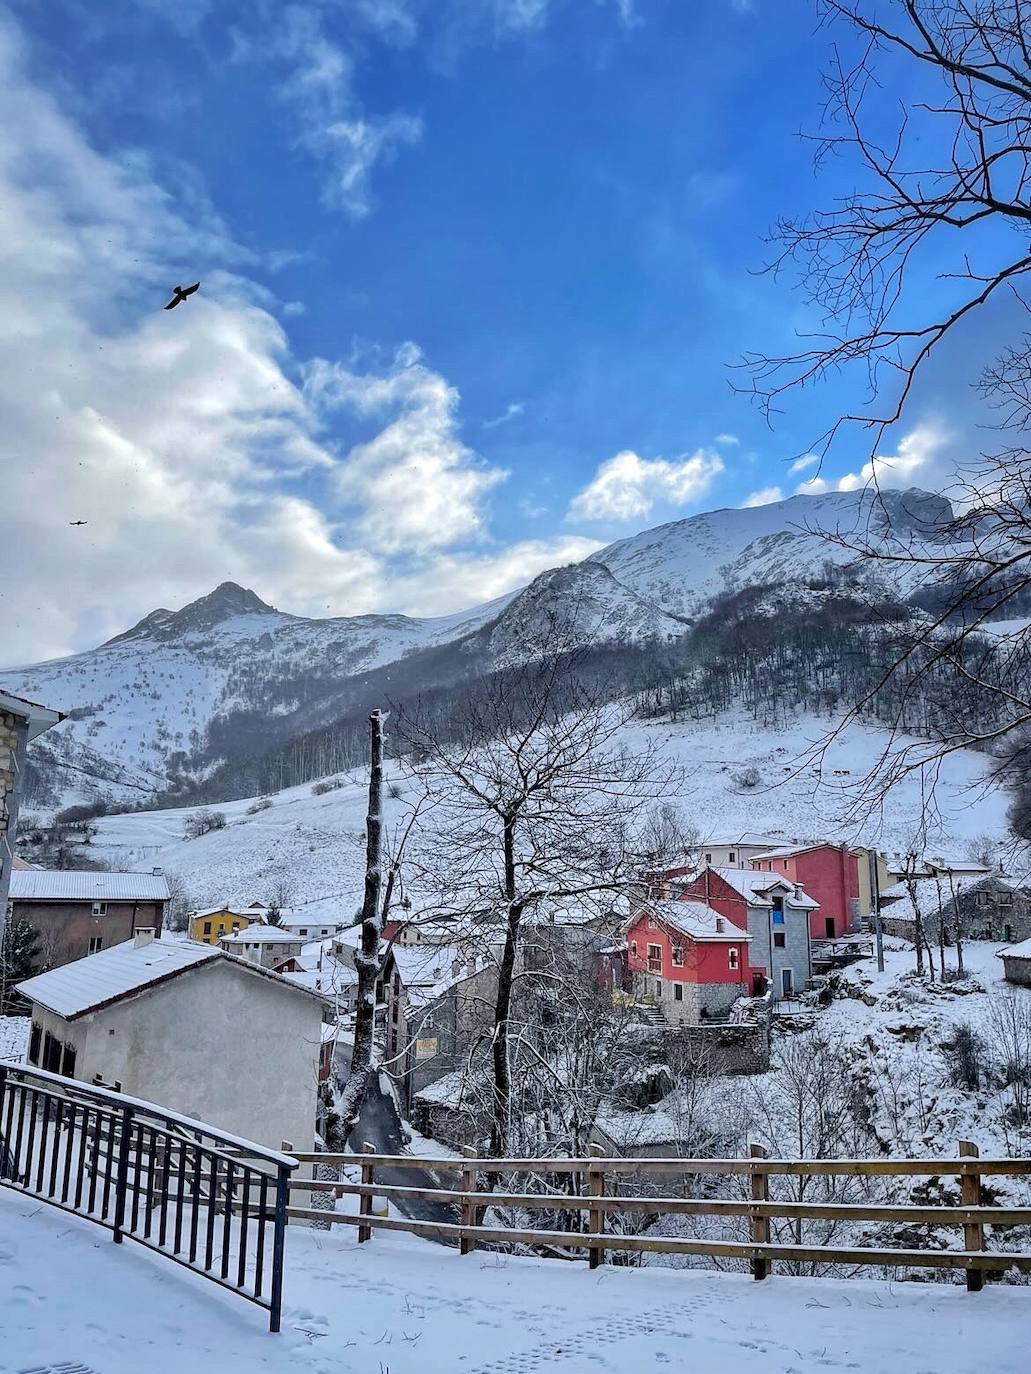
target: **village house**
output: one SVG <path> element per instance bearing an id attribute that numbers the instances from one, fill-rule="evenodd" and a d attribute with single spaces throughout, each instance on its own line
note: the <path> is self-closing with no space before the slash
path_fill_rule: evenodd
<path id="1" fill-rule="evenodd" d="M 335 935 L 343 928 L 345 923 L 342 919 L 329 919 L 312 916 L 305 916 L 302 911 L 283 910 L 278 921 L 279 928 L 288 931 L 304 941 L 318 940 Z"/>
<path id="2" fill-rule="evenodd" d="M 296 962 L 298 967 L 282 974 L 286 979 L 321 995 L 336 1019 L 346 1020 L 354 1015 L 357 1005 L 357 991 L 358 975 L 351 962 L 345 962 L 334 954 L 332 939 L 327 938 L 306 944 Z"/>
<path id="3" fill-rule="evenodd" d="M 752 832 L 745 832 L 736 839 L 725 839 L 705 841 L 699 847 L 699 866 L 703 865 L 713 868 L 748 868 L 753 857 L 776 847 L 784 842 L 783 836 L 779 838 L 760 835 Z"/>
<path id="4" fill-rule="evenodd" d="M 950 878 L 954 881 L 963 880 L 967 881 L 988 875 L 991 871 L 990 867 L 978 861 L 959 856 L 907 854 L 896 851 L 884 856 L 891 883 L 896 883 L 907 877 L 928 878 L 939 877 L 947 882 Z"/>
<path id="5" fill-rule="evenodd" d="M 323 1005 L 318 997 L 253 964 L 206 945 L 153 939 L 151 932 L 139 932 L 135 939 L 21 982 L 18 991 L 32 1005 L 29 1063 L 89 1084 L 104 1086 L 202 1120 L 222 1130 L 278 1149 L 285 1139 L 307 1149 L 314 1137 Z"/>
<path id="6" fill-rule="evenodd" d="M 3 931 L 8 910 L 9 885 L 13 866 L 22 780 L 25 775 L 27 744 L 64 718 L 62 713 L 0 691 L 0 939 Z"/>
<path id="7" fill-rule="evenodd" d="M 752 974 L 752 995 L 762 995 L 770 987 L 777 998 L 790 997 L 806 987 L 812 975 L 811 923 L 818 904 L 801 886 L 780 875 L 747 869 L 705 869 L 680 889 L 682 895 L 701 901 L 749 933 L 751 940 L 749 957 Z"/>
<path id="8" fill-rule="evenodd" d="M 990 873 L 986 876 L 967 878 L 938 875 L 898 883 L 881 893 L 882 926 L 886 933 L 908 939 L 913 939 L 915 923 L 914 896 L 919 909 L 925 937 L 933 943 L 938 943 L 940 921 L 944 922 L 946 943 L 952 943 L 958 934 L 960 938 L 1019 943 L 1031 938 L 1031 889 L 1015 878 Z"/>
<path id="9" fill-rule="evenodd" d="M 304 942 L 299 936 L 275 926 L 256 924 L 221 937 L 219 944 L 224 951 L 272 971 L 298 971 L 301 967 L 299 960 Z"/>
<path id="10" fill-rule="evenodd" d="M 226 903 L 197 911 L 191 914 L 188 925 L 189 938 L 198 942 L 217 945 L 224 935 L 247 929 L 251 924 L 265 924 L 268 908 L 252 905 L 247 907 Z"/>
<path id="11" fill-rule="evenodd" d="M 138 929 L 161 930 L 169 897 L 168 883 L 160 870 L 144 873 L 122 873 L 86 870 L 49 870 L 25 868 L 11 871 L 9 887 L 9 902 L 12 919 L 25 921 L 38 935 L 41 967 L 50 970 L 119 944 L 132 937 Z"/>
<path id="12" fill-rule="evenodd" d="M 661 899 L 652 901 L 626 923 L 627 961 L 631 993 L 639 1000 L 655 1005 L 669 1024 L 697 1024 L 705 1019 L 725 1017 L 737 999 L 751 995 L 752 979 L 749 964 L 750 933 L 739 924 L 699 901 Z"/>
<path id="13" fill-rule="evenodd" d="M 848 846 L 824 841 L 776 848 L 754 856 L 749 862 L 755 871 L 776 873 L 792 884 L 799 884 L 815 903 L 810 915 L 810 932 L 814 940 L 840 938 L 858 927 L 860 914 L 859 858 Z"/>

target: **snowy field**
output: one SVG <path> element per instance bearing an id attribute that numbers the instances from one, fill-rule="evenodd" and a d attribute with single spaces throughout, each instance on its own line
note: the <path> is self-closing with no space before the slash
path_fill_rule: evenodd
<path id="1" fill-rule="evenodd" d="M 63 1370 L 84 1374 L 180 1374 L 185 1370 L 237 1374 L 307 1371 L 311 1374 L 533 1374 L 549 1367 L 566 1374 L 627 1374 L 666 1368 L 708 1374 L 828 1374 L 852 1369 L 867 1374 L 1025 1374 L 1031 1289 L 992 1285 L 978 1295 L 956 1286 L 771 1278 L 759 1284 L 749 1278 L 696 1271 L 612 1270 L 591 1273 L 584 1264 L 460 1255 L 411 1238 L 377 1238 L 361 1249 L 347 1236 L 289 1230 L 283 1332 L 270 1337 L 260 1311 L 131 1244 L 115 1247 L 108 1235 L 85 1222 L 0 1189 L 0 1371 L 6 1374 Z"/>
<path id="2" fill-rule="evenodd" d="M 811 767 L 797 773 L 797 762 L 828 730 L 828 722 L 805 716 L 779 733 L 732 714 L 701 723 L 640 723 L 625 730 L 625 743 L 633 751 L 654 740 L 663 756 L 683 766 L 684 778 L 673 797 L 684 819 L 697 825 L 705 838 L 732 837 L 748 830 L 785 838 L 836 837 L 904 850 L 919 842 L 915 834 L 923 805 L 918 777 L 893 792 L 876 824 L 861 825 L 855 820 L 849 789 L 883 746 L 883 733 L 858 725 L 832 746 L 819 775 Z M 363 838 L 366 797 L 364 779 L 345 777 L 341 788 L 316 798 L 309 783 L 272 795 L 270 807 L 248 815 L 251 799 L 217 805 L 229 820 L 228 828 L 190 841 L 181 837 L 190 808 L 111 816 L 98 821 L 94 853 L 117 869 L 146 870 L 157 865 L 182 877 L 196 905 L 267 900 L 280 882 L 285 882 L 291 905 L 313 903 L 308 914 L 352 916 L 360 905 L 364 859 Z M 981 795 L 983 760 L 967 750 L 950 756 L 936 798 L 941 815 L 927 837 L 927 849 L 963 852 L 974 835 L 1006 836 L 1006 795 L 997 790 Z M 746 791 L 734 780 L 743 770 L 755 767 L 762 782 Z M 412 789 L 403 776 L 390 777 L 404 792 Z M 398 817 L 403 803 L 392 801 L 389 809 Z"/>

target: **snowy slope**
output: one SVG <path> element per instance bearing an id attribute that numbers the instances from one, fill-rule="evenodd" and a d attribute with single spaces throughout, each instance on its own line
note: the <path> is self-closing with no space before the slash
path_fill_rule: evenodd
<path id="1" fill-rule="evenodd" d="M 126 804 L 182 781 L 203 776 L 220 761 L 209 750 L 212 728 L 235 714 L 253 713 L 277 729 L 279 739 L 293 737 L 339 716 L 347 685 L 369 671 L 408 661 L 391 679 L 393 690 L 421 687 L 426 652 L 444 646 L 478 655 L 482 664 L 509 660 L 545 629 L 559 631 L 567 643 L 585 644 L 676 637 L 718 592 L 771 581 L 790 587 L 818 573 L 825 562 L 851 563 L 853 554 L 820 537 L 816 529 L 895 540 L 933 539 L 933 526 L 951 513 L 944 499 L 912 491 L 875 497 L 866 491 L 801 497 L 759 508 L 719 511 L 668 524 L 610 546 L 582 563 L 542 574 L 523 590 L 458 614 L 431 619 L 386 615 L 310 619 L 278 612 L 251 592 L 228 582 L 177 612 L 160 608 L 105 645 L 61 660 L 0 672 L 0 687 L 71 714 L 34 747 L 42 768 L 68 796 L 104 794 Z M 253 749 L 253 736 L 223 738 L 220 750 Z M 890 570 L 876 562 L 866 576 L 882 583 Z"/>
<path id="2" fill-rule="evenodd" d="M 878 827 L 865 829 L 849 818 L 849 784 L 868 763 L 883 738 L 875 729 L 857 724 L 831 746 L 822 775 L 796 771 L 797 758 L 826 733 L 829 722 L 803 716 L 784 732 L 772 735 L 745 717 L 729 715 L 695 724 L 659 722 L 626 726 L 623 740 L 632 752 L 653 741 L 663 757 L 683 766 L 683 779 L 672 798 L 682 815 L 710 839 L 754 830 L 787 840 L 817 836 L 876 842 L 888 850 L 905 850 L 912 846 L 923 803 L 916 778 L 893 791 Z M 220 806 L 230 824 L 198 839 L 183 839 L 183 823 L 196 807 L 102 817 L 90 852 L 121 870 L 161 868 L 183 877 L 189 894 L 199 906 L 226 900 L 249 902 L 268 899 L 278 884 L 285 881 L 291 906 L 312 903 L 310 913 L 351 919 L 361 904 L 364 859 L 365 779 L 347 777 L 340 789 L 315 797 L 309 784 L 275 793 L 268 808 L 249 814 L 250 800 L 234 801 Z M 994 790 L 978 800 L 985 762 L 972 752 L 960 751 L 947 759 L 937 796 L 941 823 L 927 836 L 927 848 L 963 853 L 968 839 L 984 833 L 1006 836 L 1006 794 Z M 756 788 L 743 790 L 734 778 L 747 767 L 755 767 L 763 780 Z M 402 774 L 390 774 L 403 796 L 388 802 L 388 818 L 402 808 L 409 786 Z"/>

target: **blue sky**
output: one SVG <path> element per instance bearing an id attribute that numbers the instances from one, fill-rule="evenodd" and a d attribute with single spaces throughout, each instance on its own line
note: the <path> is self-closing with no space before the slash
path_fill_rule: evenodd
<path id="1" fill-rule="evenodd" d="M 770 223 L 852 185 L 855 169 L 836 163 L 818 179 L 798 130 L 816 125 L 830 40 L 808 0 L 342 0 L 248 0 L 51 0 L 0 8 L 0 44 L 7 81 L 0 164 L 12 228 L 0 278 L 17 304 L 2 331 L 19 474 L 10 547 L 25 575 L 0 603 L 7 662 L 83 648 L 159 604 L 176 605 L 226 577 L 248 583 L 283 609 L 314 615 L 389 609 L 438 614 L 487 598 L 621 535 L 702 509 L 791 494 L 813 467 L 791 468 L 850 394 L 846 380 L 794 399 L 773 430 L 731 383 L 730 365 L 747 349 L 783 350 L 809 319 L 790 283 L 758 275 Z M 953 435 L 956 357 L 919 394 L 896 443 L 900 480 L 934 483 Z M 855 484 L 864 454 L 847 440 L 823 464 L 821 482 Z M 167 286 L 199 276 L 203 292 L 178 311 L 160 312 Z M 89 520 L 73 543 L 64 518 Z"/>

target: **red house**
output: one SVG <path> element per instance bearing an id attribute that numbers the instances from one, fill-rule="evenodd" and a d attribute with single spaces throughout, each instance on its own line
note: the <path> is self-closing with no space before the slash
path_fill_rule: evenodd
<path id="1" fill-rule="evenodd" d="M 634 994 L 657 1005 L 671 1024 L 695 1024 L 705 1019 L 725 1016 L 739 997 L 751 995 L 751 976 L 748 959 L 750 934 L 712 908 L 694 900 L 659 900 L 651 903 L 631 919 L 626 928 L 628 972 Z"/>
<path id="2" fill-rule="evenodd" d="M 839 937 L 851 931 L 857 921 L 859 904 L 859 878 L 858 857 L 845 846 L 826 843 L 814 843 L 773 849 L 750 859 L 752 868 L 757 871 L 777 873 L 792 883 L 798 883 L 819 905 L 819 912 L 811 914 L 811 937 L 818 939 Z"/>

